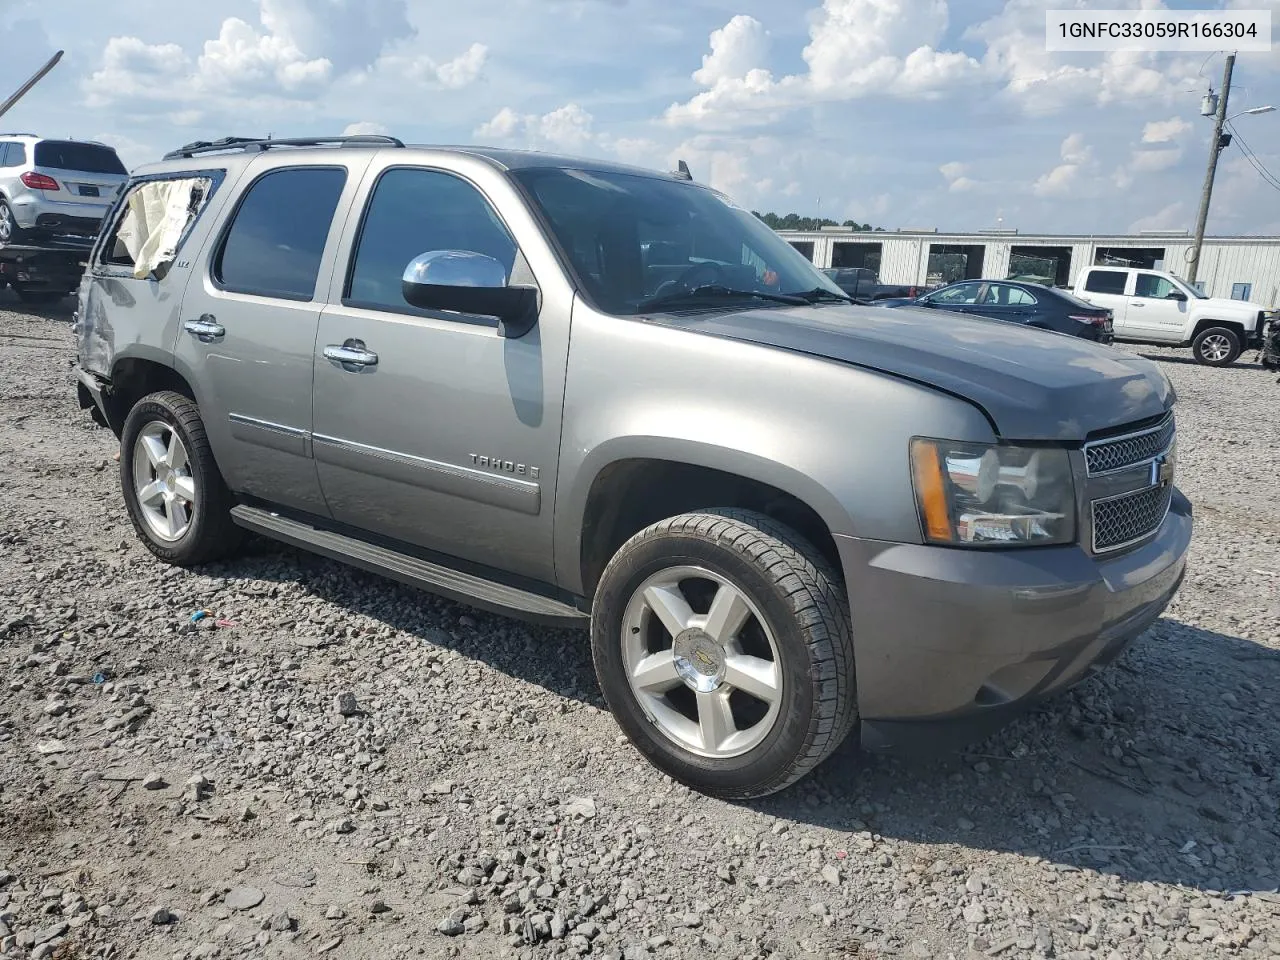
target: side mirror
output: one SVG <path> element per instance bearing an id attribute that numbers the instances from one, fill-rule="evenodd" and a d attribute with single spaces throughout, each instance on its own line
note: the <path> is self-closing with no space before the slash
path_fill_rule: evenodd
<path id="1" fill-rule="evenodd" d="M 532 286 L 509 286 L 506 270 L 498 260 L 477 252 L 461 250 L 437 250 L 422 254 L 409 263 L 402 276 L 402 294 L 406 302 L 421 309 L 439 310 L 494 317 L 498 319 L 500 335 L 509 338 L 520 338 L 536 324 L 538 308 L 538 290 Z"/>
<path id="2" fill-rule="evenodd" d="M 1166 299 L 1177 301 L 1187 301 L 1187 295 L 1179 290 L 1174 290 L 1166 295 Z"/>

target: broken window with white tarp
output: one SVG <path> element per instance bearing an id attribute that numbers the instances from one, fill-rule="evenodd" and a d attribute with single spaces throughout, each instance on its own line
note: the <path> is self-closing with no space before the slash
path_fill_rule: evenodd
<path id="1" fill-rule="evenodd" d="M 126 211 L 106 258 L 109 263 L 131 266 L 135 279 L 146 279 L 154 272 L 162 273 L 176 256 L 177 247 L 208 199 L 212 185 L 211 178 L 200 177 L 171 180 L 160 180 L 143 183 L 131 192 L 126 203 Z"/>

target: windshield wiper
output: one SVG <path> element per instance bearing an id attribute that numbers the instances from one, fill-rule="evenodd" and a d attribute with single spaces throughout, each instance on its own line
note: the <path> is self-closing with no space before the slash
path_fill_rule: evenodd
<path id="1" fill-rule="evenodd" d="M 690 301 L 707 300 L 757 299 L 791 305 L 808 305 L 811 301 L 799 295 L 783 294 L 732 288 L 721 285 L 706 285 L 651 298 L 637 305 L 637 312 L 644 312 L 657 308 Z"/>
<path id="2" fill-rule="evenodd" d="M 806 303 L 829 302 L 859 303 L 856 299 L 846 294 L 839 294 L 820 287 L 794 294 L 794 296 L 803 299 Z"/>

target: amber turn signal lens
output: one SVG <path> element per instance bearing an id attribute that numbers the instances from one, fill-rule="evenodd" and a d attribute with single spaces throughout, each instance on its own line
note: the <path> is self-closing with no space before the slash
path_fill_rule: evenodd
<path id="1" fill-rule="evenodd" d="M 948 502 L 939 451 L 935 444 L 927 440 L 913 439 L 911 443 L 911 458 L 915 485 L 918 499 L 921 506 L 926 533 L 930 540 L 947 542 L 954 539 L 948 508 Z"/>

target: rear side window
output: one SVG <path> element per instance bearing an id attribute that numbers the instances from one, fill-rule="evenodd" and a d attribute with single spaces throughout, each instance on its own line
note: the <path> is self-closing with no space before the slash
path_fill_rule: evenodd
<path id="1" fill-rule="evenodd" d="M 22 166 L 26 163 L 25 145 L 20 142 L 11 142 L 7 143 L 0 143 L 0 167 L 11 168 Z"/>
<path id="2" fill-rule="evenodd" d="M 4 143 L 0 143 L 0 168 L 10 167 L 11 165 L 8 159 L 10 148 L 10 144 Z"/>
<path id="3" fill-rule="evenodd" d="M 1085 286 L 1086 291 L 1107 294 L 1124 294 L 1127 277 L 1127 273 L 1118 271 L 1094 270 L 1088 274 Z"/>
<path id="4" fill-rule="evenodd" d="M 223 289 L 235 292 L 297 300 L 313 299 L 320 264 L 334 215 L 348 175 L 344 168 L 295 167 L 274 171 L 258 179 L 243 196 L 214 264 L 214 278 Z"/>
<path id="5" fill-rule="evenodd" d="M 113 149 L 101 145 L 67 141 L 41 141 L 35 145 L 35 165 L 39 167 L 89 173 L 127 175 L 127 170 Z"/>

